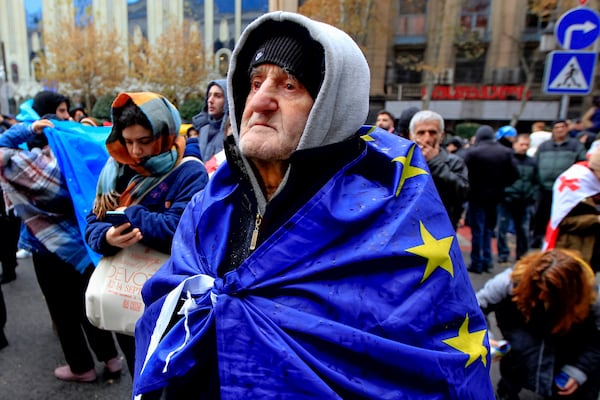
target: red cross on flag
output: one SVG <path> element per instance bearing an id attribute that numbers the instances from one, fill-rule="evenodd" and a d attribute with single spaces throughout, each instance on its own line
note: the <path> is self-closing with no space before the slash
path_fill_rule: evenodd
<path id="1" fill-rule="evenodd" d="M 586 198 L 600 193 L 600 181 L 588 167 L 588 162 L 584 161 L 573 165 L 560 175 L 556 180 L 553 187 L 553 197 L 550 220 L 547 229 L 545 238 L 544 249 L 549 249 L 553 248 L 558 234 L 558 225 L 577 204 Z"/>

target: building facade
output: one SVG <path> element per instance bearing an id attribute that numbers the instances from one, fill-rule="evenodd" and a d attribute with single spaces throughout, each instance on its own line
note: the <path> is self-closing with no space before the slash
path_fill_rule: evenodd
<path id="1" fill-rule="evenodd" d="M 543 93 L 542 85 L 547 49 L 539 48 L 543 36 L 564 10 L 579 5 L 578 0 L 563 0 L 558 2 L 564 9 L 533 12 L 534 0 L 379 0 L 370 2 L 370 26 L 364 51 L 371 67 L 371 123 L 376 112 L 384 108 L 397 116 L 408 107 L 430 108 L 439 112 L 448 120 L 449 125 L 465 121 L 503 126 L 515 118 L 523 130 L 536 120 L 551 121 L 561 116 L 576 118 L 586 110 L 592 96 L 599 94 L 595 78 L 590 96 L 551 96 Z M 262 13 L 274 10 L 296 11 L 305 1 L 291 0 L 161 0 L 117 1 L 89 0 L 95 18 L 125 38 L 144 35 L 150 43 L 166 29 L 166 21 L 191 24 L 202 34 L 206 55 L 213 58 L 217 74 L 223 75 L 235 42 L 245 26 Z M 0 3 L 0 41 L 3 45 L 3 62 L 0 86 L 0 108 L 6 113 L 6 98 L 15 87 L 23 87 L 36 80 L 36 53 L 44 48 L 39 29 L 27 32 L 23 0 L 6 0 Z M 62 9 L 66 0 L 42 0 L 42 14 L 58 16 L 73 15 Z M 51 34 L 54 18 L 43 18 L 45 34 Z M 600 0 L 588 0 L 586 6 L 599 10 Z M 597 40 L 592 49 L 597 52 L 600 46 Z"/>
<path id="2" fill-rule="evenodd" d="M 370 59 L 376 77 L 372 82 L 372 116 L 379 109 L 385 108 L 397 116 L 404 110 L 412 106 L 436 110 L 453 124 L 466 121 L 500 126 L 516 120 L 519 131 L 527 131 L 533 121 L 551 121 L 560 118 L 579 118 L 589 106 L 593 95 L 598 95 L 598 72 L 592 82 L 589 96 L 554 96 L 545 94 L 542 89 L 546 55 L 551 48 L 539 48 L 545 33 L 552 35 L 552 25 L 565 10 L 579 5 L 578 1 L 558 1 L 564 9 L 533 12 L 531 0 L 402 0 L 377 3 L 383 8 L 374 12 L 375 24 L 388 26 L 390 42 L 372 41 Z M 588 0 L 586 6 L 598 11 L 600 5 L 597 0 Z M 587 50 L 599 51 L 599 40 Z"/>

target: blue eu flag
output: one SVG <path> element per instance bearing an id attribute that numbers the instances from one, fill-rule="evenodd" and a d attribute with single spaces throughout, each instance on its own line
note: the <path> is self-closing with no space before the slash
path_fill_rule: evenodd
<path id="1" fill-rule="evenodd" d="M 134 396 L 175 384 L 182 376 L 193 381 L 199 398 L 215 380 L 199 371 L 218 371 L 218 390 L 222 399 L 338 399 L 492 399 L 486 322 L 476 302 L 455 233 L 430 176 L 426 163 L 415 144 L 378 129 L 365 126 L 360 133 L 368 146 L 358 158 L 344 167 L 236 269 L 220 277 L 217 272 L 224 255 L 238 186 L 227 164 L 219 169 L 204 191 L 196 196 L 187 207 L 174 238 L 171 258 L 145 285 L 143 293 L 147 308 L 136 326 L 137 359 Z M 181 317 L 173 324 L 173 311 L 179 310 Z M 209 354 L 216 354 L 216 361 L 210 361 Z"/>

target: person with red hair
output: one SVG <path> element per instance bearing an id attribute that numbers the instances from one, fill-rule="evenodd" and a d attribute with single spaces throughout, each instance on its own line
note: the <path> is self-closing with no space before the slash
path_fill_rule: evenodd
<path id="1" fill-rule="evenodd" d="M 494 311 L 498 327 L 503 336 L 511 345 L 511 350 L 500 359 L 500 379 L 497 390 L 498 399 L 517 399 L 522 388 L 526 388 L 548 399 L 597 399 L 600 392 L 600 305 L 593 270 L 575 251 L 563 249 L 554 249 L 541 252 L 531 253 L 522 258 L 512 269 L 508 269 L 489 280 L 477 294 L 478 303 L 486 315 Z M 494 346 L 497 342 L 490 338 L 490 346 Z M 560 377 L 565 377 L 565 381 L 560 382 Z"/>

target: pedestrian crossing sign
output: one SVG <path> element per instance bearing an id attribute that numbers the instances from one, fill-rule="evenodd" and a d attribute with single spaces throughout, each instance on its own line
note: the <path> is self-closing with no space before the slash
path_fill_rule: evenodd
<path id="1" fill-rule="evenodd" d="M 596 60 L 598 56 L 596 52 L 562 51 L 554 51 L 549 53 L 546 59 L 545 67 L 543 91 L 548 94 L 577 95 L 585 95 L 590 93 L 592 89 Z"/>

